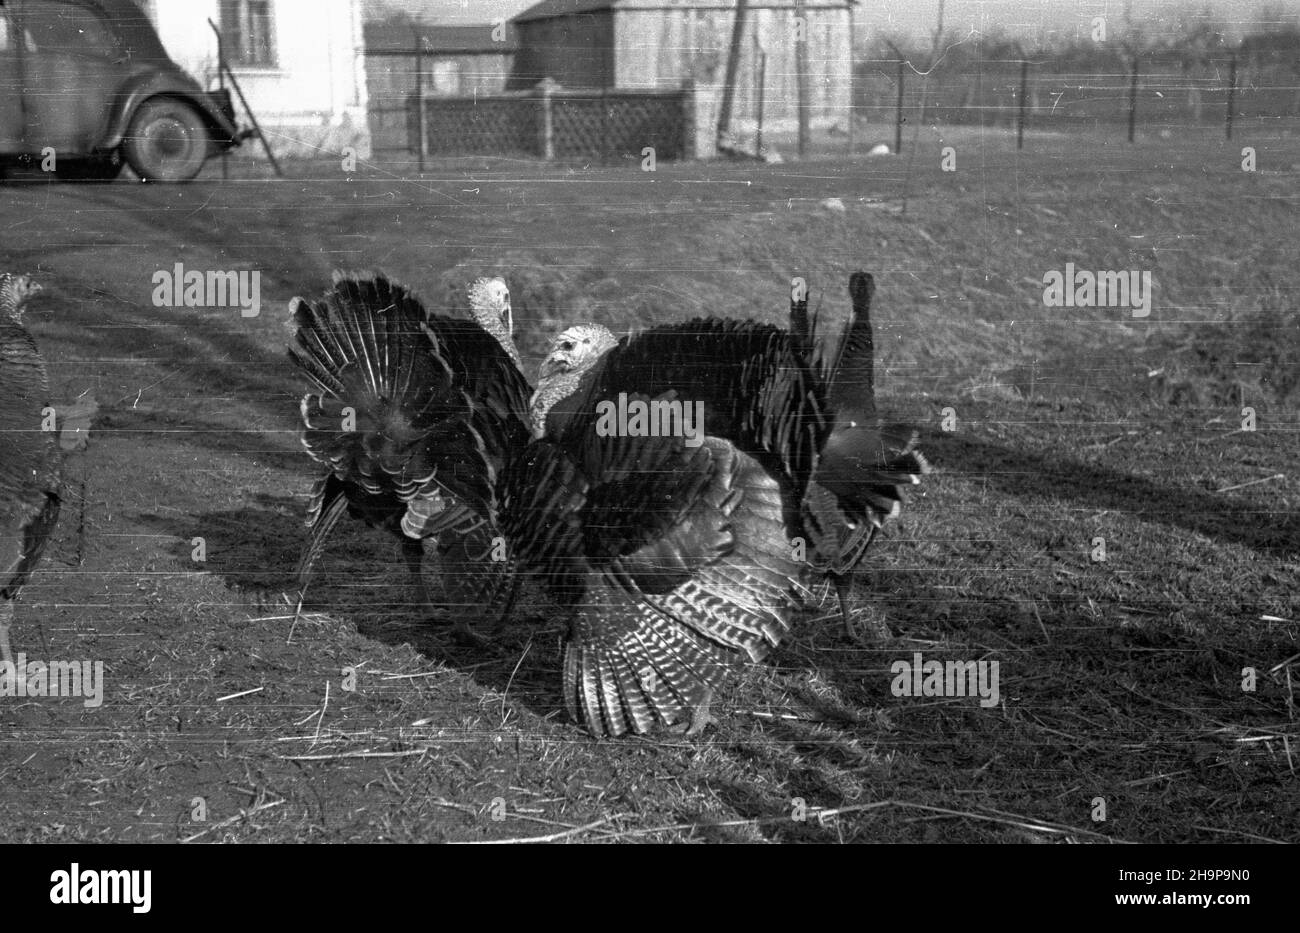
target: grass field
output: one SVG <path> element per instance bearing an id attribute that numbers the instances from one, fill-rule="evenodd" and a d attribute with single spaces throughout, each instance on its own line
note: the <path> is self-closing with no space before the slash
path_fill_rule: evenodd
<path id="1" fill-rule="evenodd" d="M 1023 154 L 1004 133 L 922 131 L 916 156 L 756 165 L 554 166 L 480 159 L 441 163 L 418 179 L 397 166 L 296 165 L 287 179 L 212 177 L 181 188 L 20 183 L 0 188 L 0 268 L 35 272 L 49 289 L 28 316 L 49 363 L 56 404 L 92 392 L 100 406 L 88 449 L 71 461 L 58 538 L 19 603 L 14 648 L 32 657 L 104 661 L 105 703 L 86 710 L 79 699 L 0 699 L 0 831 L 7 840 L 196 841 L 490 840 L 563 834 L 570 839 L 841 841 L 1300 841 L 1300 737 L 1293 686 L 1300 677 L 1300 347 L 1297 188 L 1300 135 L 1243 126 L 1231 144 L 1204 136 L 1123 142 L 1036 134 Z M 287 300 L 326 288 L 332 268 L 381 268 L 440 304 L 480 271 L 509 276 L 522 348 L 534 364 L 546 337 L 563 323 L 595 319 L 618 329 L 701 314 L 783 320 L 791 275 L 805 275 L 828 315 L 843 315 L 850 270 L 876 274 L 877 388 L 889 417 L 916 422 L 935 471 L 866 564 L 854 609 L 893 633 L 873 645 L 850 640 L 827 605 L 764 665 L 746 669 L 718 701 L 719 726 L 693 741 L 675 736 L 596 742 L 567 720 L 558 695 L 559 621 L 513 625 L 488 650 L 462 647 L 417 605 L 393 539 L 351 526 L 324 558 L 303 619 L 291 628 L 292 570 L 304 538 L 302 514 L 314 469 L 296 440 L 299 382 L 285 356 Z M 1043 307 L 1043 274 L 1073 261 L 1079 268 L 1151 270 L 1153 311 Z M 927 658 L 999 661 L 1001 703 L 892 695 L 890 665 L 920 650 Z M 262 312 L 153 307 L 151 275 L 180 261 L 187 269 L 260 271 Z M 1256 147 L 1258 172 L 1242 172 L 1242 146 Z M 943 145 L 955 149 L 956 172 L 939 170 Z M 1256 431 L 1242 431 L 1242 407 L 1255 409 Z M 1254 691 L 1242 690 L 1243 667 L 1259 672 Z"/>

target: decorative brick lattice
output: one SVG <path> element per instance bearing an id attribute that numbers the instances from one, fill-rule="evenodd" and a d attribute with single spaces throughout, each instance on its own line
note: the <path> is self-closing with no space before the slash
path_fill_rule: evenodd
<path id="1" fill-rule="evenodd" d="M 606 161 L 630 157 L 640 159 L 644 148 L 653 147 L 657 159 L 681 158 L 685 153 L 687 106 L 685 93 L 575 91 L 564 89 L 545 95 L 539 92 L 471 98 L 425 96 L 426 152 L 433 156 L 525 154 L 541 157 L 546 154 L 546 111 L 549 106 L 552 149 L 555 158 Z M 410 151 L 419 151 L 419 123 L 415 97 L 411 98 L 405 115 Z"/>
<path id="2" fill-rule="evenodd" d="M 509 154 L 538 154 L 538 128 L 539 100 L 525 97 L 461 98 L 431 98 L 425 98 L 426 116 L 427 152 L 433 155 Z M 418 141 L 418 126 L 412 128 L 412 138 Z"/>
<path id="3" fill-rule="evenodd" d="M 657 158 L 677 158 L 683 153 L 683 95 L 643 94 L 619 92 L 581 94 L 567 91 L 552 96 L 554 143 L 555 156 L 559 158 L 586 158 L 609 160 L 630 156 L 639 158 L 644 147 L 654 147 Z"/>

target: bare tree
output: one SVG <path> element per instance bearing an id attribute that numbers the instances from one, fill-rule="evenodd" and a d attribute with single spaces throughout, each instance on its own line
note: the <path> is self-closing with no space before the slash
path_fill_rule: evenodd
<path id="1" fill-rule="evenodd" d="M 944 0 L 939 0 L 937 14 L 936 25 L 932 33 L 932 38 L 928 61 L 923 71 L 916 72 L 922 76 L 922 84 L 918 109 L 904 182 L 902 197 L 901 213 L 905 215 L 908 209 L 910 181 L 914 161 L 916 157 L 920 126 L 924 119 L 927 105 L 930 77 L 941 59 L 940 52 L 943 36 Z M 913 65 L 913 72 L 917 71 Z"/>

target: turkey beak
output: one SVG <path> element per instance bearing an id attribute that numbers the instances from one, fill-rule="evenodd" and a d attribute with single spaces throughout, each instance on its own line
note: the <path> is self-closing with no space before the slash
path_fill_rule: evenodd
<path id="1" fill-rule="evenodd" d="M 544 359 L 539 369 L 539 381 L 549 378 L 558 373 L 563 371 L 564 365 L 563 359 L 556 354 L 552 354 Z"/>

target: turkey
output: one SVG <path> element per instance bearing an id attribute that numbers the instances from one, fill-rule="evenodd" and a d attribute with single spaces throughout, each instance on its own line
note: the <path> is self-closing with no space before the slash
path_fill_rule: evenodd
<path id="1" fill-rule="evenodd" d="M 14 664 L 9 637 L 17 596 L 44 554 L 60 512 L 60 451 L 57 432 L 43 430 L 45 411 L 49 404 L 48 382 L 45 367 L 34 341 L 20 321 L 26 302 L 42 289 L 26 275 L 0 274 L 0 434 L 6 439 L 0 446 L 0 654 L 5 665 L 0 677 L 23 677 Z"/>
<path id="2" fill-rule="evenodd" d="M 295 332 L 288 353 L 317 389 L 302 398 L 303 442 L 311 457 L 328 468 L 313 486 L 308 513 L 310 536 L 298 568 L 301 595 L 328 536 L 345 512 L 373 527 L 386 529 L 401 540 L 404 555 L 425 603 L 456 604 L 474 615 L 501 618 L 513 599 L 515 582 L 494 546 L 496 531 L 486 519 L 495 509 L 494 479 L 502 467 L 502 454 L 527 440 L 526 404 L 531 388 L 519 371 L 508 287 L 501 278 L 479 279 L 469 289 L 472 321 L 428 313 L 407 288 L 382 278 L 335 273 L 333 290 L 320 300 L 293 299 L 289 308 Z M 437 557 L 443 591 L 435 598 L 424 586 L 426 549 Z M 460 613 L 456 633 L 474 639 L 465 612 Z"/>
<path id="3" fill-rule="evenodd" d="M 823 470 L 823 481 L 812 485 L 807 525 L 816 543 L 811 565 L 834 588 L 845 630 L 851 639 L 860 640 L 847 607 L 854 572 L 885 521 L 897 517 L 902 504 L 895 485 L 889 482 L 861 485 L 857 495 L 873 503 L 862 521 L 862 512 L 844 513 L 837 506 L 838 493 L 845 493 L 853 482 L 855 465 L 868 470 L 869 460 L 854 464 L 852 448 L 853 431 L 833 434 L 834 443 L 822 455 L 834 462 L 836 457 L 843 458 L 839 472 L 849 481 L 836 483 L 833 465 Z M 790 313 L 792 342 L 799 357 L 818 374 L 830 407 L 843 422 L 873 426 L 878 424 L 874 390 L 874 343 L 869 314 L 875 286 L 871 275 L 859 274 L 850 278 L 852 318 L 834 346 L 817 340 L 818 316 L 808 317 L 806 284 L 799 278 L 792 282 Z M 914 460 L 912 476 L 917 478 L 930 468 L 915 446 L 915 431 L 905 426 L 893 425 L 880 428 L 881 449 L 892 459 Z M 883 628 L 877 627 L 875 635 L 885 635 Z"/>
<path id="4" fill-rule="evenodd" d="M 712 694 L 738 662 L 760 660 L 785 636 L 816 577 L 830 577 L 842 596 L 874 529 L 898 512 L 904 488 L 927 470 L 911 434 L 879 431 L 871 395 L 870 276 L 860 273 L 851 278 L 852 314 L 839 340 L 823 348 L 803 306 L 792 309 L 792 331 L 750 321 L 703 319 L 659 327 L 619 340 L 598 324 L 572 326 L 554 339 L 532 396 L 510 353 L 480 329 L 473 342 L 456 343 L 405 292 L 381 279 L 352 283 L 358 294 L 327 307 L 295 308 L 299 345 L 319 347 L 314 378 L 324 393 L 304 401 L 308 449 L 368 493 L 401 503 L 400 523 L 407 533 L 480 522 L 508 545 L 502 573 L 531 577 L 563 610 L 568 621 L 562 680 L 567 709 L 596 735 L 641 733 L 664 727 L 696 732 L 706 724 Z M 355 432 L 339 433 L 344 406 L 356 409 Z"/>
<path id="5" fill-rule="evenodd" d="M 904 487 L 917 483 L 927 467 L 910 430 L 880 430 L 875 413 L 869 307 L 874 287 L 871 276 L 860 272 L 850 278 L 851 313 L 840 339 L 823 346 L 801 300 L 791 306 L 791 331 L 748 321 L 702 319 L 652 329 L 614 344 L 599 329 L 584 325 L 561 333 L 542 366 L 530 414 L 535 440 L 507 467 L 500 523 L 518 566 L 534 575 L 570 614 L 562 688 L 570 712 L 598 735 L 646 732 L 658 726 L 702 728 L 713 692 L 738 662 L 760 660 L 784 638 L 814 579 L 825 576 L 835 585 L 843 611 L 849 585 L 875 530 L 899 512 Z"/>

